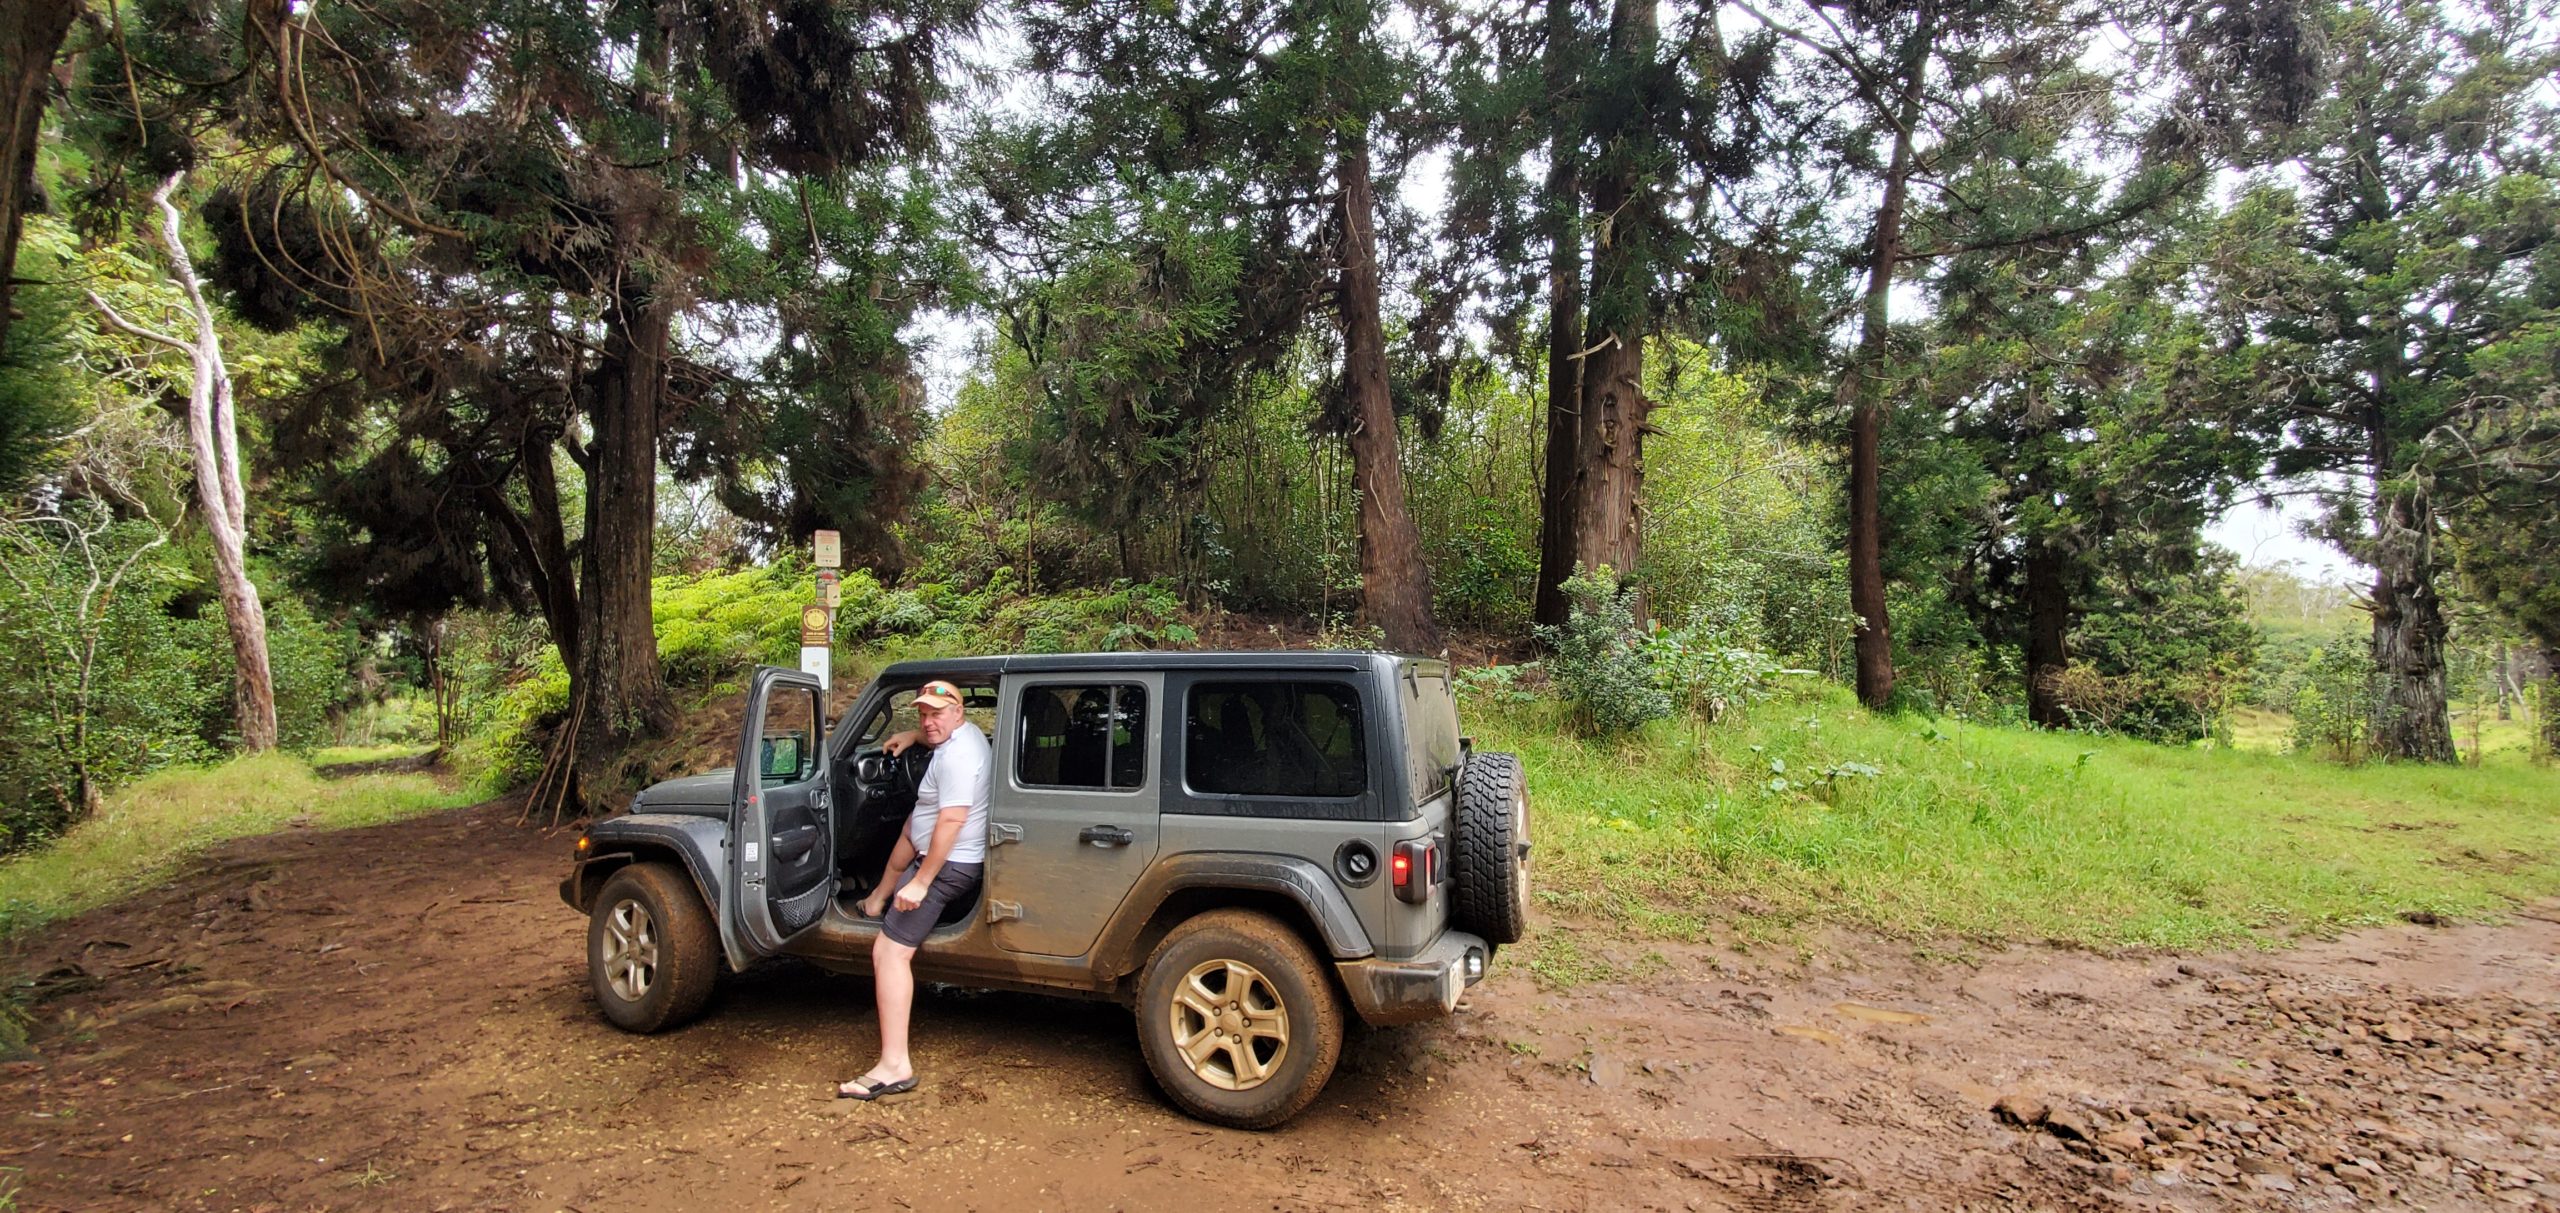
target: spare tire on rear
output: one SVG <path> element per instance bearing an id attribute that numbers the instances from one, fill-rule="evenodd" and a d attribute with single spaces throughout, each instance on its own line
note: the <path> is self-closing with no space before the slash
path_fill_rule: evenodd
<path id="1" fill-rule="evenodd" d="M 1476 753 L 1461 770 L 1458 777 L 1452 862 L 1453 926 L 1498 945 L 1516 942 L 1525 935 L 1528 895 L 1528 804 L 1525 774 L 1517 755 L 1508 753 Z"/>

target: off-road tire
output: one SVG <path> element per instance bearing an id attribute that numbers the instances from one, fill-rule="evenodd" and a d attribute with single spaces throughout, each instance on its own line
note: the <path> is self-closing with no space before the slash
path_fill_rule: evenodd
<path id="1" fill-rule="evenodd" d="M 672 865 L 642 861 L 614 871 L 599 891 L 591 909 L 587 950 L 591 987 L 603 1015 L 619 1028 L 636 1033 L 654 1033 L 682 1025 L 701 1013 L 717 981 L 719 961 L 716 927 L 688 878 Z M 607 970 L 608 947 L 616 928 L 616 914 L 628 903 L 646 913 L 656 958 L 647 982 L 636 998 L 626 997 Z"/>
<path id="2" fill-rule="evenodd" d="M 1177 926 L 1156 948 L 1142 974 L 1135 1006 L 1142 1052 L 1159 1085 L 1178 1106 L 1199 1119 L 1234 1128 L 1259 1129 L 1280 1125 L 1307 1107 L 1324 1089 L 1339 1059 L 1347 1015 L 1328 969 L 1302 938 L 1283 923 L 1257 911 L 1228 909 L 1205 912 Z M 1241 962 L 1264 977 L 1286 1015 L 1289 1035 L 1270 1075 L 1246 1090 L 1225 1090 L 1195 1073 L 1178 1047 L 1173 1023 L 1176 991 L 1198 967 L 1218 961 Z"/>
<path id="3" fill-rule="evenodd" d="M 1452 926 L 1498 945 L 1516 943 L 1527 931 L 1528 800 L 1525 773 L 1515 753 L 1475 753 L 1459 773 L 1452 859 Z"/>

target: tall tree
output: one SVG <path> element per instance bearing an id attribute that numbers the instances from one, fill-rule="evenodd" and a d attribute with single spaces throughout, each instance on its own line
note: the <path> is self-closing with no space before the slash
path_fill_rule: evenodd
<path id="1" fill-rule="evenodd" d="M 1765 246 L 1796 186 L 1746 185 L 1797 124 L 1772 87 L 1771 39 L 1759 35 L 1730 46 L 1721 31 L 1720 7 L 1614 3 L 1602 14 L 1587 0 L 1554 0 L 1540 8 L 1438 15 L 1431 34 L 1443 57 L 1445 141 L 1452 159 L 1452 203 L 1441 229 L 1449 261 L 1441 275 L 1476 282 L 1503 341 L 1532 326 L 1544 328 L 1546 388 L 1537 619 L 1560 623 L 1568 605 L 1559 587 L 1578 565 L 1642 572 L 1643 450 L 1652 403 L 1643 391 L 1647 342 L 1670 330 L 1714 339 L 1737 362 L 1768 352 L 1771 334 L 1800 327 L 1799 300 L 1773 286 L 1791 281 Z"/>
<path id="2" fill-rule="evenodd" d="M 1403 151 L 1387 121 L 1406 89 L 1404 65 L 1387 51 L 1381 7 L 1370 0 L 1276 0 L 1243 6 L 1175 4 L 1140 11 L 1082 0 L 1022 10 L 1031 67 L 1050 82 L 1043 114 L 986 133 L 980 178 L 996 215 L 985 238 L 1001 259 L 1022 234 L 1035 243 L 1116 228 L 1138 238 L 1135 274 L 1112 272 L 1102 282 L 1144 284 L 1189 331 L 1153 328 L 1029 351 L 1049 371 L 1046 405 L 1067 419 L 1130 418 L 1126 439 L 1166 441 L 1169 468 L 1189 432 L 1302 341 L 1320 336 L 1336 358 L 1317 428 L 1341 435 L 1352 453 L 1358 485 L 1363 612 L 1396 649 L 1436 651 L 1429 573 L 1405 499 L 1394 375 L 1387 354 L 1381 180 L 1392 181 Z M 1077 260 L 1045 266 L 1032 254 L 1016 257 L 1007 330 L 1016 337 L 1073 336 L 1049 324 L 1065 303 L 1052 283 Z M 1179 232 L 1202 233 L 1186 245 L 1206 255 L 1195 274 L 1148 242 Z M 1183 366 L 1160 386 L 1126 374 L 1133 354 Z M 1230 281 L 1219 265 L 1250 267 Z"/>
<path id="3" fill-rule="evenodd" d="M 15 313 L 11 307 L 23 219 L 33 195 L 38 152 L 46 110 L 53 93 L 55 60 L 75 17 L 83 10 L 80 0 L 15 0 L 0 17 L 0 348 L 4 350 Z"/>
<path id="4" fill-rule="evenodd" d="M 762 439 L 796 385 L 773 383 L 722 338 L 733 328 L 771 338 L 819 377 L 898 376 L 896 354 L 837 340 L 912 286 L 878 281 L 868 258 L 828 253 L 863 247 L 835 208 L 809 204 L 867 166 L 926 150 L 944 39 L 974 20 L 971 0 L 868 4 L 793 0 L 730 6 L 481 2 L 308 7 L 244 0 L 237 6 L 161 10 L 130 51 L 142 63 L 144 158 L 218 157 L 230 203 L 216 219 L 224 278 L 251 317 L 281 324 L 330 315 L 344 323 L 339 377 L 299 403 L 278 430 L 302 462 L 370 476 L 369 532 L 465 549 L 408 571 L 458 573 L 488 563 L 521 576 L 572 669 L 571 728 L 588 797 L 602 802 L 627 776 L 622 756 L 669 721 L 648 608 L 662 442 L 699 467 L 747 472 L 801 452 L 716 457 L 712 447 Z M 122 95 L 127 66 L 112 49 L 90 61 L 94 114 Z M 869 448 L 878 436 L 859 423 L 825 431 Z M 812 307 L 778 306 L 796 285 L 824 299 Z M 117 125 L 93 118 L 95 138 L 113 148 Z M 339 480 L 341 500 L 367 490 Z"/>
<path id="5" fill-rule="evenodd" d="M 1840 214 L 1836 237 L 1862 279 L 1834 366 L 1829 419 L 1845 427 L 1846 540 L 1859 698 L 1879 709 L 1892 700 L 1895 672 L 1886 550 L 1893 539 L 1885 504 L 1898 354 L 1896 287 L 1938 259 L 1970 252 L 2068 244 L 2101 235 L 2188 194 L 2277 107 L 2298 64 L 2299 42 L 2285 23 L 2203 6 L 2145 6 L 2106 0 L 2059 0 L 2023 5 L 1980 0 L 1907 0 L 1874 6 L 1795 0 L 1768 8 L 1739 6 L 1791 44 L 1795 69 L 1846 98 L 1816 156 L 1797 171 L 1831 181 Z M 1949 183 L 1970 165 L 2009 153 L 2020 130 L 2057 127 L 2069 134 L 2072 156 L 2113 161 L 2121 169 L 2105 188 L 2075 190 L 2064 204 L 2025 209 L 1987 205 Z M 2128 28 L 2174 53 L 2117 54 L 2102 47 Z M 1915 232 L 1912 221 L 1925 209 L 1931 228 Z M 1915 189 L 1934 200 L 1916 209 Z"/>
<path id="6" fill-rule="evenodd" d="M 2317 17 L 2335 58 L 2323 92 L 2281 162 L 2256 177 L 2228 220 L 2227 243 L 2213 264 L 2211 305 L 2224 337 L 2285 440 L 2275 471 L 2308 484 L 2324 503 L 2328 537 L 2374 569 L 2371 654 L 2383 680 L 2373 732 L 2377 752 L 2397 759 L 2454 761 L 2447 700 L 2444 511 L 2460 500 L 2473 468 L 2534 427 L 2511 420 L 2517 407 L 2548 413 L 2554 373 L 2547 353 L 2560 338 L 2560 183 L 2551 143 L 2560 115 L 2548 85 L 2560 68 L 2552 5 L 2531 0 L 2458 9 L 2382 0 L 2321 9 Z"/>
<path id="7" fill-rule="evenodd" d="M 185 354 L 190 366 L 186 421 L 200 513 L 213 550 L 217 585 L 234 657 L 234 714 L 243 749 L 253 753 L 274 749 L 278 739 L 275 693 L 268 658 L 265 610 L 246 568 L 248 513 L 241 463 L 233 382 L 205 285 L 184 242 L 181 216 L 173 199 L 186 174 L 174 172 L 149 197 L 158 220 L 152 236 L 185 303 L 186 336 L 182 338 L 131 322 L 93 292 L 89 297 L 114 329 Z"/>

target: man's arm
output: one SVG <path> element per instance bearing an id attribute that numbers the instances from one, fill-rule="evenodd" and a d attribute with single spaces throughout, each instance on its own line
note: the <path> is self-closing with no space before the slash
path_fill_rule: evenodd
<path id="1" fill-rule="evenodd" d="M 957 839 L 971 812 L 972 805 L 963 804 L 952 806 L 943 806 L 938 813 L 928 851 L 919 867 L 917 876 L 898 892 L 896 903 L 900 910 L 913 910 L 922 903 L 931 885 L 956 845 Z"/>
<path id="2" fill-rule="evenodd" d="M 872 893 L 863 902 L 865 913 L 875 917 L 881 914 L 892 888 L 891 882 L 901 874 L 905 866 L 916 858 L 913 844 L 902 826 L 888 862 Z"/>

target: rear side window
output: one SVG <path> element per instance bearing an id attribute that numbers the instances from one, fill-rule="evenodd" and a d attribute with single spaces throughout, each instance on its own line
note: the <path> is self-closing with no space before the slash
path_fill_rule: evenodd
<path id="1" fill-rule="evenodd" d="M 1364 723 L 1358 691 L 1341 681 L 1197 682 L 1190 690 L 1185 719 L 1185 780 L 1198 793 L 1306 798 L 1349 797 L 1364 793 L 1367 782 Z"/>
<path id="2" fill-rule="evenodd" d="M 1026 687 L 1021 696 L 1015 778 L 1026 787 L 1134 790 L 1145 785 L 1146 694 L 1143 687 L 1128 685 L 1041 685 Z"/>

